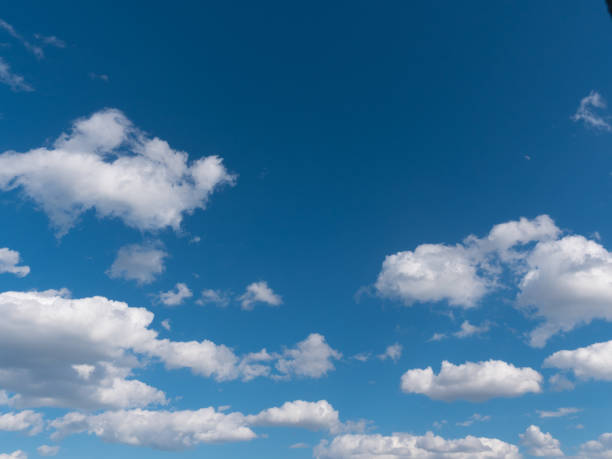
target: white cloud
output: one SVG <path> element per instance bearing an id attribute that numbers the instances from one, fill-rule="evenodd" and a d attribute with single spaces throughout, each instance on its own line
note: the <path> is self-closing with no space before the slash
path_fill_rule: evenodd
<path id="1" fill-rule="evenodd" d="M 612 254 L 598 243 L 580 236 L 566 236 L 559 240 L 540 242 L 526 258 L 527 271 L 519 285 L 521 291 L 518 297 L 519 305 L 535 307 L 535 316 L 544 318 L 545 322 L 530 333 L 530 342 L 533 346 L 542 347 L 549 337 L 560 331 L 569 331 L 579 324 L 587 323 L 594 319 L 612 320 Z"/>
<path id="2" fill-rule="evenodd" d="M 571 381 L 563 374 L 558 373 L 549 377 L 549 382 L 551 389 L 555 391 L 559 391 L 572 390 L 576 385 Z"/>
<path id="3" fill-rule="evenodd" d="M 50 437 L 57 439 L 70 435 L 85 432 L 96 435 L 106 441 L 165 450 L 184 450 L 203 443 L 220 443 L 252 440 L 257 436 L 250 427 L 293 427 L 317 431 L 324 430 L 333 433 L 343 432 L 359 425 L 358 423 L 342 423 L 339 419 L 339 413 L 325 400 L 310 402 L 298 400 L 285 403 L 279 407 L 266 409 L 254 415 L 245 415 L 239 412 L 225 413 L 223 409 L 205 408 L 197 410 L 167 411 L 153 411 L 140 409 L 111 411 L 91 415 L 73 412 L 50 422 L 50 427 L 56 430 Z"/>
<path id="4" fill-rule="evenodd" d="M 379 355 L 378 358 L 382 360 L 390 359 L 394 362 L 397 362 L 401 356 L 403 347 L 398 343 L 393 344 L 387 347 L 384 353 Z"/>
<path id="5" fill-rule="evenodd" d="M 476 306 L 479 300 L 496 287 L 499 269 L 496 265 L 496 260 L 511 263 L 522 253 L 513 250 L 515 246 L 528 244 L 533 241 L 548 240 L 557 236 L 560 231 L 548 216 L 543 215 L 531 220 L 523 218 L 494 226 L 485 238 L 470 236 L 461 244 L 452 246 L 441 244 L 421 244 L 412 251 L 403 251 L 386 257 L 375 285 L 379 294 L 385 297 L 400 299 L 408 306 L 416 302 L 435 302 L 446 300 L 450 305 L 468 308 Z"/>
<path id="6" fill-rule="evenodd" d="M 160 301 L 164 304 L 168 306 L 176 306 L 182 304 L 184 300 L 193 296 L 192 292 L 185 283 L 177 283 L 174 289 L 166 292 L 160 292 L 159 295 Z"/>
<path id="7" fill-rule="evenodd" d="M 483 422 L 488 421 L 492 418 L 488 415 L 480 415 L 479 413 L 475 413 L 469 418 L 465 421 L 459 422 L 456 424 L 459 426 L 465 427 L 469 427 L 470 426 L 476 422 Z"/>
<path id="8" fill-rule="evenodd" d="M 545 359 L 543 366 L 572 371 L 576 377 L 587 380 L 592 379 L 597 380 L 612 381 L 612 341 L 593 343 L 595 344 L 573 350 L 562 350 L 555 353 Z"/>
<path id="9" fill-rule="evenodd" d="M 580 446 L 580 451 L 578 457 L 582 459 L 607 459 L 612 458 L 612 433 L 604 433 L 598 437 L 598 440 L 592 440 L 585 443 Z"/>
<path id="10" fill-rule="evenodd" d="M 8 63 L 4 59 L 0 57 L 0 82 L 7 85 L 14 91 L 33 91 L 33 87 L 24 81 L 23 76 L 13 73 Z"/>
<path id="11" fill-rule="evenodd" d="M 287 377 L 293 375 L 317 378 L 324 376 L 329 371 L 334 369 L 333 360 L 340 359 L 342 354 L 330 347 L 321 334 L 312 333 L 303 341 L 299 342 L 295 348 L 291 349 L 286 349 L 279 358 L 276 364 L 276 368 L 279 372 Z"/>
<path id="12" fill-rule="evenodd" d="M 282 405 L 283 406 L 270 408 L 262 411 L 256 415 L 247 416 L 248 423 L 253 426 L 290 427 L 297 427 L 315 431 L 322 430 L 326 430 L 335 433 L 341 431 L 343 427 L 339 419 L 339 413 L 325 400 L 321 400 L 317 402 L 310 402 L 299 400 L 287 402 Z"/>
<path id="13" fill-rule="evenodd" d="M 17 450 L 11 453 L 0 453 L 0 459 L 28 459 L 28 455 L 23 451 L 21 450 Z"/>
<path id="14" fill-rule="evenodd" d="M 601 116 L 594 109 L 606 109 L 606 103 L 602 96 L 596 91 L 591 91 L 588 96 L 581 99 L 579 106 L 575 114 L 571 118 L 575 121 L 583 121 L 588 127 L 608 131 L 612 130 L 612 126 Z"/>
<path id="15" fill-rule="evenodd" d="M 120 248 L 114 261 L 107 273 L 112 278 L 122 278 L 128 280 L 134 280 L 140 284 L 144 284 L 153 282 L 157 276 L 165 270 L 164 261 L 168 254 L 156 243 L 142 245 L 136 244 L 127 245 Z"/>
<path id="16" fill-rule="evenodd" d="M 428 432 L 422 436 L 418 436 L 406 433 L 395 433 L 389 436 L 377 434 L 368 435 L 364 434 L 348 434 L 335 437 L 331 442 L 324 440 L 314 449 L 314 456 L 319 459 L 399 459 L 410 458 L 433 459 L 519 459 L 521 456 L 516 446 L 493 438 L 477 437 L 469 436 L 459 439 L 446 439 Z"/>
<path id="17" fill-rule="evenodd" d="M 196 374 L 222 381 L 241 379 L 247 381 L 256 377 L 288 378 L 295 376 L 318 378 L 334 368 L 332 360 L 340 357 L 340 353 L 328 346 L 323 335 L 312 334 L 294 348 L 286 349 L 280 353 L 268 353 L 265 349 L 240 356 L 227 346 L 207 340 L 195 341 L 174 341 L 159 338 L 156 330 L 149 328 L 155 316 L 145 308 L 130 307 L 125 303 L 100 297 L 72 299 L 57 291 L 41 292 L 0 292 L 0 349 L 0 393 L 5 403 L 22 407 L 47 406 L 87 409 L 100 409 L 140 408 L 150 405 L 166 403 L 166 395 L 161 391 L 132 377 L 133 369 L 142 367 L 151 359 L 161 361 L 168 369 L 187 368 Z M 5 391 L 14 394 L 10 399 Z"/>
<path id="18" fill-rule="evenodd" d="M 218 290 L 208 289 L 204 289 L 201 294 L 201 298 L 196 301 L 199 304 L 203 305 L 210 304 L 214 304 L 220 307 L 226 307 L 229 303 L 230 299 L 228 294 Z"/>
<path id="19" fill-rule="evenodd" d="M 128 226 L 144 231 L 158 230 L 168 227 L 178 230 L 184 215 L 205 207 L 209 197 L 221 184 L 233 184 L 235 177 L 229 174 L 218 156 L 203 157 L 189 164 L 187 153 L 174 150 L 164 140 L 149 137 L 135 127 L 118 109 L 106 109 L 74 122 L 71 132 L 60 135 L 51 148 L 36 148 L 23 153 L 9 151 L 0 155 L 0 190 L 19 188 L 47 213 L 59 236 L 65 234 L 75 223 L 79 216 L 90 210 L 95 210 L 98 217 L 119 218 Z"/>
<path id="20" fill-rule="evenodd" d="M 61 438 L 67 435 L 86 432 L 97 436 L 108 442 L 125 444 L 135 446 L 143 446 L 157 449 L 175 451 L 187 449 L 203 443 L 218 443 L 248 441 L 257 436 L 246 424 L 245 416 L 240 413 L 225 414 L 217 411 L 213 408 L 204 408 L 199 410 L 169 411 L 128 410 L 110 411 L 95 415 L 87 415 L 75 412 L 70 413 L 59 419 L 54 420 L 50 424 L 56 431 L 51 438 Z"/>
<path id="21" fill-rule="evenodd" d="M 452 334 L 458 338 L 465 338 L 487 332 L 490 328 L 490 326 L 487 322 L 479 326 L 473 325 L 468 321 L 466 319 L 461 325 L 460 330 Z"/>
<path id="22" fill-rule="evenodd" d="M 60 447 L 56 445 L 53 446 L 49 445 L 42 445 L 37 448 L 38 455 L 43 456 L 55 456 L 59 453 Z"/>
<path id="23" fill-rule="evenodd" d="M 35 435 L 41 432 L 44 426 L 43 417 L 41 414 L 30 410 L 23 410 L 25 411 L 18 412 L 0 413 L 0 431 L 8 431 L 12 432 L 27 431 L 29 435 Z"/>
<path id="24" fill-rule="evenodd" d="M 559 457 L 564 455 L 560 448 L 560 442 L 549 433 L 543 433 L 538 426 L 532 425 L 526 429 L 525 433 L 519 435 L 521 439 L 522 444 L 527 448 L 530 455 L 540 457 Z"/>
<path id="25" fill-rule="evenodd" d="M 571 407 L 563 407 L 553 411 L 536 410 L 540 418 L 553 418 L 562 417 L 579 412 L 583 410 L 577 408 Z"/>
<path id="26" fill-rule="evenodd" d="M 164 319 L 161 323 L 162 327 L 167 330 L 169 331 L 171 328 L 170 320 L 168 319 Z"/>
<path id="27" fill-rule="evenodd" d="M 265 303 L 271 306 L 278 306 L 282 303 L 282 299 L 279 295 L 275 294 L 265 281 L 258 282 L 255 282 L 247 286 L 245 293 L 238 298 L 241 302 L 242 310 L 249 310 L 253 309 L 255 303 Z"/>
<path id="28" fill-rule="evenodd" d="M 352 357 L 352 358 L 361 362 L 365 362 L 369 360 L 371 356 L 371 352 L 364 352 L 356 354 Z"/>
<path id="29" fill-rule="evenodd" d="M 310 445 L 300 442 L 301 443 L 296 443 L 289 446 L 290 449 L 301 449 L 310 448 Z"/>
<path id="30" fill-rule="evenodd" d="M 11 36 L 21 42 L 24 47 L 29 51 L 33 53 L 38 59 L 44 57 L 44 52 L 39 46 L 33 45 L 14 29 L 14 27 L 5 21 L 0 18 L 0 28 L 4 29 Z"/>
<path id="31" fill-rule="evenodd" d="M 434 374 L 432 368 L 408 370 L 401 378 L 401 387 L 404 392 L 423 394 L 433 399 L 446 401 L 463 400 L 478 402 L 497 397 L 516 397 L 531 392 L 540 392 L 542 377 L 538 372 L 528 367 L 518 368 L 511 364 L 497 360 L 491 360 L 480 362 L 467 362 L 459 366 L 443 360 L 439 374 Z"/>
<path id="32" fill-rule="evenodd" d="M 30 266 L 19 266 L 20 260 L 20 256 L 19 252 L 6 248 L 0 248 L 0 273 L 11 273 L 16 275 L 19 277 L 23 277 L 29 274 L 30 270 Z"/>
<path id="33" fill-rule="evenodd" d="M 45 45 L 52 46 L 59 48 L 64 48 L 66 47 L 66 43 L 62 40 L 55 36 L 46 36 L 39 34 L 35 34 L 35 38 L 43 42 Z"/>

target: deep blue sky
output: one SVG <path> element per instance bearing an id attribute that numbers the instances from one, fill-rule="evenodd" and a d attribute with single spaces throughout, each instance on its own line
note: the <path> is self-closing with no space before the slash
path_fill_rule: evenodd
<path id="1" fill-rule="evenodd" d="M 348 2 L 16 2 L 0 7 L 0 17 L 33 44 L 35 34 L 60 37 L 66 47 L 48 47 L 40 60 L 2 29 L 0 56 L 35 89 L 24 93 L 0 84 L 0 152 L 47 147 L 77 119 L 106 108 L 117 108 L 143 131 L 196 158 L 218 154 L 237 182 L 213 193 L 206 209 L 184 216 L 180 230 L 143 231 L 129 227 L 120 219 L 101 218 L 88 211 L 64 237 L 57 238 L 46 214 L 20 189 L 1 192 L 2 246 L 18 251 L 32 272 L 27 277 L 0 274 L 0 292 L 69 288 L 74 299 L 99 295 L 154 312 L 153 328 L 174 341 L 211 339 L 241 354 L 262 349 L 279 352 L 317 332 L 344 357 L 322 378 L 219 382 L 154 362 L 134 375 L 173 398 L 172 410 L 231 405 L 231 410 L 249 414 L 293 400 L 328 400 L 344 420 L 372 420 L 371 433 L 407 432 L 422 436 L 429 429 L 446 438 L 485 436 L 520 445 L 519 435 L 532 423 L 559 439 L 566 455 L 575 454 L 580 444 L 611 431 L 609 381 L 580 381 L 572 391 L 554 392 L 543 382 L 542 393 L 475 403 L 464 401 L 444 402 L 400 391 L 400 378 L 407 370 L 431 366 L 437 374 L 443 359 L 457 364 L 496 359 L 552 375 L 541 363 L 552 353 L 610 339 L 612 324 L 599 320 L 552 337 L 544 348 L 531 348 L 524 336 L 538 324 L 513 306 L 518 286 L 509 281 L 469 310 L 449 306 L 447 301 L 423 301 L 406 308 L 398 298 L 386 298 L 373 288 L 385 256 L 427 243 L 457 244 L 470 234 L 483 238 L 495 224 L 548 214 L 563 232 L 597 240 L 607 249 L 612 236 L 611 133 L 571 120 L 581 100 L 592 91 L 612 101 L 612 24 L 603 1 Z M 312 458 L 312 448 L 287 449 L 298 441 L 312 446 L 330 435 L 289 428 L 259 428 L 260 438 L 248 442 L 201 446 L 174 454 L 180 457 Z M 168 254 L 163 273 L 144 285 L 106 275 L 120 247 L 157 240 Z M 83 433 L 61 440 L 59 457 L 168 457 L 155 450 L 108 443 Z M 280 307 L 259 306 L 244 312 L 235 298 L 226 308 L 195 304 L 203 288 L 231 292 L 234 298 L 256 281 L 265 281 L 284 301 Z M 0 432 L 0 453 L 22 449 L 35 458 L 38 444 L 52 444 L 46 431 L 37 436 Z M 465 321 L 493 324 L 486 334 L 429 342 L 433 333 L 452 333 Z M 156 296 L 179 282 L 186 283 L 195 295 L 174 309 L 162 305 Z M 582 409 L 576 416 L 539 419 L 535 410 L 556 410 L 562 406 Z M 375 358 L 394 342 L 404 346 L 398 362 Z M 48 420 L 64 415 L 71 407 L 39 408 Z M 478 412 L 492 419 L 465 427 L 455 425 Z M 351 356 L 366 351 L 374 355 L 364 364 Z M 171 319 L 172 331 L 163 330 L 161 320 Z M 433 422 L 448 421 L 436 431 Z"/>

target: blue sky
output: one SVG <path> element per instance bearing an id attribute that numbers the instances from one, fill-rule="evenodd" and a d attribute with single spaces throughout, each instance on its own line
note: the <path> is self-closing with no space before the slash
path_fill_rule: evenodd
<path id="1" fill-rule="evenodd" d="M 4 218 L 0 254 L 0 458 L 214 457 L 235 458 L 427 458 L 608 457 L 612 452 L 610 385 L 612 381 L 612 233 L 611 78 L 612 23 L 603 2 L 317 2 L 301 5 L 284 2 L 174 2 L 78 3 L 60 1 L 7 3 L 0 11 L 0 209 Z"/>

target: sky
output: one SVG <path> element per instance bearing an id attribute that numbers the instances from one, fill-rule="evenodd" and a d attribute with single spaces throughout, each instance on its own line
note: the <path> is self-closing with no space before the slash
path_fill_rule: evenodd
<path id="1" fill-rule="evenodd" d="M 481 459 L 547 457 L 612 458 L 612 218 L 612 60 L 612 22 L 604 1 L 474 2 L 141 2 L 5 2 L 0 9 L 0 207 L 3 222 L 0 243 L 0 458 L 152 458 Z"/>

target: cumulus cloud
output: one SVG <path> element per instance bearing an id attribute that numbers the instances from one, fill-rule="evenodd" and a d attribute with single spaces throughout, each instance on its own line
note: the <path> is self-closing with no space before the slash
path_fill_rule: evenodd
<path id="1" fill-rule="evenodd" d="M 498 397 L 517 397 L 531 392 L 536 393 L 541 391 L 542 376 L 536 371 L 528 367 L 518 368 L 511 364 L 497 360 L 478 362 L 469 362 L 459 365 L 455 365 L 447 361 L 443 361 L 440 372 L 436 375 L 431 368 L 409 370 L 402 376 L 401 387 L 404 392 L 423 394 L 433 399 L 446 401 L 463 400 L 479 402 Z"/>
<path id="2" fill-rule="evenodd" d="M 546 321 L 530 333 L 530 344 L 537 347 L 542 347 L 552 335 L 560 331 L 568 331 L 580 324 L 588 323 L 594 319 L 612 320 L 612 254 L 598 243 L 580 236 L 567 236 L 557 240 L 538 243 L 533 250 L 526 258 L 527 271 L 519 284 L 520 290 L 518 301 L 520 305 L 534 307 L 536 317 L 541 317 Z"/>
<path id="3" fill-rule="evenodd" d="M 164 261 L 168 255 L 157 242 L 143 245 L 137 244 L 126 245 L 120 248 L 114 261 L 107 273 L 112 278 L 122 278 L 128 280 L 134 280 L 139 284 L 145 284 L 153 282 L 157 276 L 165 270 Z"/>
<path id="4" fill-rule="evenodd" d="M 224 307 L 229 304 L 230 300 L 229 294 L 226 293 L 219 290 L 205 289 L 201 292 L 201 296 L 196 302 L 201 305 L 214 304 L 220 307 Z"/>
<path id="5" fill-rule="evenodd" d="M 241 306 L 243 310 L 252 310 L 256 303 L 264 303 L 273 306 L 279 306 L 282 302 L 282 298 L 271 289 L 265 281 L 261 281 L 259 282 L 255 282 L 247 286 L 245 293 L 238 298 L 241 302 Z"/>
<path id="6" fill-rule="evenodd" d="M 523 219 L 495 225 L 484 239 L 469 235 L 461 244 L 450 246 L 439 244 L 424 244 L 411 251 L 401 252 L 387 257 L 376 283 L 376 289 L 380 295 L 402 300 L 408 305 L 419 302 L 447 301 L 449 305 L 467 308 L 475 306 L 486 294 L 500 287 L 509 280 L 518 292 L 515 304 L 540 324 L 529 333 L 530 346 L 543 347 L 549 338 L 557 333 L 571 330 L 595 319 L 612 320 L 612 254 L 598 242 L 579 235 L 561 235 L 561 231 L 548 216 L 543 215 L 531 220 Z M 467 321 L 455 336 L 464 337 L 479 332 Z"/>
<path id="7" fill-rule="evenodd" d="M 604 433 L 597 438 L 599 439 L 589 441 L 581 445 L 578 456 L 581 459 L 608 459 L 612 457 L 612 433 Z"/>
<path id="8" fill-rule="evenodd" d="M 23 410 L 25 411 L 18 412 L 0 413 L 0 431 L 18 432 L 27 431 L 29 435 L 35 435 L 41 432 L 44 426 L 43 417 L 41 414 L 30 410 Z"/>
<path id="9" fill-rule="evenodd" d="M 37 448 L 38 455 L 43 456 L 55 456 L 59 453 L 60 447 L 56 445 L 53 446 L 49 445 L 42 445 Z"/>
<path id="10" fill-rule="evenodd" d="M 69 132 L 60 135 L 50 148 L 40 147 L 21 153 L 11 151 L 0 154 L 0 190 L 20 189 L 46 212 L 59 236 L 65 234 L 83 213 L 93 209 L 99 218 L 119 218 L 128 226 L 144 231 L 158 230 L 168 227 L 179 230 L 184 215 L 205 207 L 210 195 L 221 185 L 234 183 L 235 177 L 227 172 L 219 156 L 203 157 L 189 163 L 187 153 L 172 149 L 167 142 L 158 138 L 151 138 L 135 127 L 123 113 L 115 109 L 106 109 L 76 121 Z"/>
<path id="11" fill-rule="evenodd" d="M 279 358 L 276 364 L 276 368 L 280 373 L 286 377 L 293 375 L 316 378 L 326 375 L 329 371 L 334 369 L 333 361 L 341 358 L 342 354 L 329 346 L 323 336 L 316 333 L 312 333 L 303 341 L 299 342 L 295 348 L 291 349 L 286 349 Z"/>
<path id="12" fill-rule="evenodd" d="M 4 59 L 0 57 L 0 82 L 7 85 L 14 91 L 33 91 L 33 87 L 26 82 L 23 76 L 13 73 L 8 63 Z"/>
<path id="13" fill-rule="evenodd" d="M 521 442 L 527 448 L 529 455 L 540 457 L 559 457 L 564 455 L 560 448 L 560 442 L 549 433 L 543 433 L 538 426 L 532 425 L 526 429 L 525 433 L 520 434 Z"/>
<path id="14" fill-rule="evenodd" d="M 319 378 L 334 368 L 332 361 L 341 355 L 329 346 L 322 335 L 312 334 L 294 348 L 290 348 L 278 353 L 268 353 L 265 349 L 240 356 L 227 346 L 207 340 L 197 341 L 174 341 L 159 338 L 157 332 L 150 327 L 155 315 L 144 308 L 130 307 L 125 303 L 98 296 L 78 299 L 66 298 L 66 292 L 48 291 L 44 292 L 0 292 L 0 340 L 0 389 L 5 403 L 17 406 L 46 406 L 91 409 L 141 408 L 150 405 L 166 403 L 165 393 L 133 377 L 133 370 L 145 366 L 145 360 L 159 360 L 169 369 L 186 368 L 196 374 L 222 381 L 241 379 L 246 381 L 261 376 L 281 378 L 296 376 Z M 4 390 L 14 394 L 10 399 Z"/>
<path id="15" fill-rule="evenodd" d="M 30 270 L 29 266 L 19 266 L 20 260 L 20 256 L 19 252 L 6 248 L 0 248 L 0 273 L 11 273 L 16 275 L 19 277 L 23 277 L 29 274 Z"/>
<path id="16" fill-rule="evenodd" d="M 468 436 L 460 439 L 446 439 L 428 432 L 422 436 L 418 436 L 406 433 L 395 433 L 389 436 L 385 436 L 378 434 L 347 434 L 335 437 L 331 442 L 324 440 L 314 449 L 314 456 L 318 459 L 399 459 L 416 457 L 426 459 L 521 459 L 517 446 L 492 438 Z"/>
<path id="17" fill-rule="evenodd" d="M 184 300 L 193 296 L 192 292 L 185 283 L 177 283 L 174 288 L 175 289 L 165 292 L 160 292 L 159 297 L 160 301 L 167 306 L 177 306 L 183 303 Z"/>
<path id="18" fill-rule="evenodd" d="M 490 328 L 490 326 L 487 322 L 479 326 L 471 324 L 469 321 L 465 320 L 461 325 L 460 329 L 452 335 L 458 338 L 465 338 L 481 334 L 487 332 Z"/>
<path id="19" fill-rule="evenodd" d="M 418 302 L 436 302 L 445 300 L 452 306 L 468 308 L 476 306 L 479 300 L 496 287 L 499 268 L 495 265 L 496 259 L 510 264 L 521 255 L 513 247 L 527 244 L 534 241 L 547 240 L 558 236 L 559 230 L 549 216 L 543 215 L 531 220 L 523 218 L 494 226 L 485 238 L 467 237 L 463 243 L 452 246 L 441 244 L 421 244 L 412 251 L 403 251 L 386 257 L 375 285 L 377 292 L 384 297 L 400 299 L 408 306 Z"/>
<path id="20" fill-rule="evenodd" d="M 396 344 L 391 345 L 386 348 L 385 352 L 379 355 L 378 358 L 382 360 L 390 359 L 397 362 L 401 356 L 403 347 L 398 343 L 394 343 Z"/>
<path id="21" fill-rule="evenodd" d="M 591 128 L 607 131 L 612 130 L 612 127 L 603 116 L 597 113 L 597 109 L 602 110 L 606 109 L 606 103 L 602 96 L 596 91 L 591 91 L 587 96 L 581 99 L 579 106 L 576 112 L 572 117 L 572 120 L 577 121 L 582 121 L 587 126 Z"/>
<path id="22" fill-rule="evenodd" d="M 50 426 L 54 431 L 52 438 L 59 439 L 69 435 L 86 432 L 97 436 L 106 441 L 165 450 L 183 450 L 205 443 L 219 443 L 247 441 L 257 437 L 256 433 L 250 428 L 263 426 L 272 427 L 290 427 L 314 430 L 325 430 L 333 433 L 346 430 L 350 423 L 343 424 L 340 420 L 338 412 L 325 400 L 314 402 L 297 400 L 285 403 L 279 407 L 270 408 L 253 415 L 245 415 L 239 412 L 225 413 L 220 409 L 216 410 L 212 407 L 195 410 L 167 411 L 153 411 L 140 409 L 112 411 L 91 415 L 75 412 L 68 413 L 61 418 L 51 421 Z"/>
<path id="23" fill-rule="evenodd" d="M 544 360 L 543 366 L 557 368 L 563 370 L 572 371 L 577 378 L 587 380 L 591 379 L 596 380 L 612 381 L 612 340 L 605 342 L 601 342 L 573 350 L 562 350 L 554 353 Z"/>

